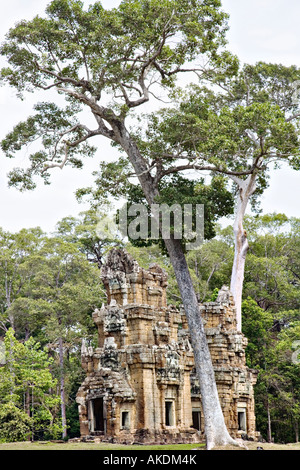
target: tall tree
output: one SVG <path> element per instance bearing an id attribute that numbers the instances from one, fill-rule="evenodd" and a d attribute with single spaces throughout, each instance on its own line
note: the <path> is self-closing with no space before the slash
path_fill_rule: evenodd
<path id="1" fill-rule="evenodd" d="M 15 306 L 17 301 L 24 296 L 30 284 L 30 282 L 35 271 L 35 267 L 32 259 L 42 244 L 45 237 L 40 228 L 32 229 L 23 229 L 17 233 L 13 234 L 5 231 L 0 228 L 0 321 L 0 327 L 2 331 L 7 331 L 9 327 L 19 331 L 20 323 L 23 323 L 23 327 L 25 336 L 31 334 Z M 40 317 L 37 309 L 33 315 Z"/>
<path id="2" fill-rule="evenodd" d="M 78 246 L 73 243 L 69 243 L 60 238 L 49 238 L 39 252 L 39 261 L 36 271 L 32 293 L 37 302 L 44 301 L 44 326 L 49 348 L 53 353 L 57 353 L 58 361 L 58 372 L 60 387 L 63 438 L 67 437 L 66 404 L 66 387 L 65 378 L 66 374 L 65 367 L 66 352 L 77 346 L 77 350 L 80 350 L 81 338 L 87 335 L 89 328 L 90 313 L 96 306 L 100 306 L 102 290 L 100 284 L 100 273 L 96 267 L 88 263 L 83 254 L 79 252 Z"/>
<path id="3" fill-rule="evenodd" d="M 248 237 L 243 225 L 245 214 L 250 202 L 254 210 L 258 209 L 259 197 L 267 186 L 271 168 L 278 169 L 283 162 L 296 170 L 300 168 L 299 145 L 300 100 L 295 100 L 293 83 L 300 78 L 300 70 L 294 66 L 288 67 L 259 62 L 255 65 L 246 65 L 240 69 L 234 78 L 221 73 L 214 76 L 208 72 L 206 77 L 221 88 L 220 92 L 206 86 L 192 85 L 187 92 L 180 91 L 177 95 L 179 100 L 178 107 L 168 108 L 152 115 L 149 126 L 144 134 L 145 145 L 154 165 L 160 168 L 160 175 L 165 176 L 187 171 L 196 173 L 206 171 L 214 175 L 219 174 L 226 176 L 232 184 L 236 199 L 235 219 L 233 225 L 235 240 L 235 252 L 231 278 L 231 290 L 236 302 L 238 329 L 241 329 L 241 306 L 246 254 L 249 248 Z M 161 153 L 157 157 L 158 147 Z"/>
<path id="4" fill-rule="evenodd" d="M 299 308 L 299 271 L 298 256 L 300 243 L 299 234 L 299 229 L 295 223 L 296 219 L 291 218 L 290 220 L 283 214 L 267 214 L 257 217 L 245 217 L 245 227 L 249 235 L 250 248 L 247 259 L 245 270 L 245 283 L 244 292 L 246 296 L 249 295 L 256 300 L 260 307 L 266 310 L 270 310 L 275 313 L 279 311 Z"/>
<path id="5" fill-rule="evenodd" d="M 54 364 L 56 375 L 59 379 L 61 399 L 61 410 L 63 426 L 63 438 L 67 433 L 66 410 L 68 384 L 66 386 L 66 367 L 70 365 L 68 359 L 74 350 L 80 353 L 81 338 L 93 335 L 93 323 L 90 315 L 94 308 L 100 306 L 105 297 L 104 290 L 100 284 L 100 274 L 98 268 L 87 260 L 85 254 L 81 253 L 82 245 L 66 236 L 67 240 L 62 237 L 47 237 L 38 229 L 23 230 L 15 234 L 1 231 L 0 242 L 3 248 L 0 257 L 0 296 L 3 312 L 0 318 L 2 329 L 6 331 L 13 327 L 17 337 L 28 341 L 31 335 L 37 336 L 42 343 L 47 346 L 50 354 L 57 359 Z"/>
<path id="6" fill-rule="evenodd" d="M 6 414 L 6 418 L 0 421 L 0 436 L 8 440 L 19 440 L 20 435 L 24 440 L 24 431 L 20 431 L 27 423 L 31 425 L 28 429 L 32 434 L 42 432 L 55 438 L 61 430 L 61 426 L 59 422 L 59 409 L 60 399 L 59 395 L 55 393 L 57 381 L 51 373 L 52 361 L 48 356 L 46 351 L 41 350 L 40 345 L 32 337 L 23 343 L 19 342 L 15 337 L 13 329 L 9 328 L 6 334 L 4 342 L 6 350 L 6 360 L 4 365 L 0 369 L 0 397 L 1 407 Z M 14 416 L 18 416 L 19 409 L 19 423 L 14 421 Z M 28 420 L 24 419 L 24 413 L 26 412 Z"/>
<path id="7" fill-rule="evenodd" d="M 12 171 L 10 178 L 10 184 L 32 189 L 35 185 L 32 177 L 39 173 L 49 183 L 49 170 L 54 167 L 62 168 L 66 165 L 82 168 L 82 157 L 91 155 L 94 149 L 87 143 L 92 136 L 103 136 L 111 140 L 124 151 L 143 190 L 147 203 L 151 205 L 159 195 L 158 181 L 165 175 L 161 165 L 160 152 L 152 162 L 128 128 L 129 119 L 133 112 L 163 90 L 174 86 L 177 75 L 194 71 L 200 76 L 217 69 L 235 70 L 236 62 L 224 50 L 227 15 L 221 10 L 221 0 L 123 0 L 117 9 L 105 10 L 98 1 L 85 11 L 80 0 L 53 0 L 47 8 L 45 18 L 36 17 L 31 21 L 22 21 L 10 30 L 0 52 L 8 58 L 9 66 L 1 71 L 2 80 L 17 89 L 21 96 L 25 91 L 44 90 L 56 90 L 60 96 L 66 98 L 67 106 L 63 108 L 52 102 L 39 103 L 35 107 L 35 114 L 26 121 L 18 124 L 2 143 L 2 148 L 10 158 L 23 146 L 40 139 L 43 147 L 30 155 L 31 168 Z M 181 243 L 172 236 L 164 242 L 174 269 L 188 321 L 201 391 L 206 430 L 207 447 L 233 442 L 226 428 L 218 396 L 213 369 L 202 321 L 199 317 L 198 304 Z M 92 129 L 81 121 L 80 111 L 82 107 L 88 108 L 95 121 L 96 127 Z"/>
<path id="8" fill-rule="evenodd" d="M 97 265 L 99 269 L 103 266 L 107 251 L 115 246 L 120 246 L 121 240 L 116 237 L 112 239 L 112 233 L 107 234 L 106 238 L 98 232 L 100 232 L 99 223 L 107 218 L 108 218 L 107 213 L 110 205 L 106 203 L 106 207 L 102 206 L 102 207 L 93 208 L 87 211 L 80 213 L 78 217 L 69 216 L 64 218 L 56 224 L 56 234 L 65 240 L 74 243 L 76 243 L 80 251 L 85 254 L 88 261 Z"/>

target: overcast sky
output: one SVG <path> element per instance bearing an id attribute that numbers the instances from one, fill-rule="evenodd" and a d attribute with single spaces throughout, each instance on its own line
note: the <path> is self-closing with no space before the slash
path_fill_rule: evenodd
<path id="1" fill-rule="evenodd" d="M 230 30 L 228 37 L 230 50 L 239 56 L 242 62 L 253 63 L 261 61 L 281 63 L 285 65 L 300 65 L 300 34 L 299 30 L 300 0 L 223 0 L 223 7 L 230 15 Z M 5 230 L 16 231 L 22 228 L 39 226 L 46 231 L 52 231 L 59 220 L 68 215 L 77 216 L 79 212 L 89 207 L 76 202 L 74 193 L 77 188 L 87 186 L 93 182 L 91 172 L 97 168 L 97 162 L 112 152 L 109 143 L 99 138 L 97 157 L 89 161 L 81 171 L 68 169 L 53 171 L 51 186 L 44 186 L 42 181 L 34 192 L 21 193 L 7 187 L 6 173 L 15 166 L 22 166 L 26 159 L 25 153 L 15 160 L 9 160 L 0 153 L 0 226 Z M 262 205 L 264 213 L 271 212 L 283 212 L 290 216 L 300 217 L 300 193 L 298 173 L 284 168 L 272 174 L 270 187 L 263 196 Z M 13 90 L 3 87 L 0 90 L 0 99 L 1 113 L 0 140 L 20 121 L 29 115 L 37 98 L 32 96 L 23 102 L 17 99 Z M 16 22 L 22 19 L 30 19 L 37 14 L 42 14 L 49 0 L 11 0 L 1 4 L 0 31 L 0 40 L 3 41 L 5 33 Z M 103 0 L 102 4 L 107 8 L 119 5 L 119 0 Z M 5 65 L 2 59 L 1 66 Z"/>

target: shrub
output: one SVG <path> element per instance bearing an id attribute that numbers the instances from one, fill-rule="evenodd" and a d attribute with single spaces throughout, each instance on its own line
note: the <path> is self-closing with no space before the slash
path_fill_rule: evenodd
<path id="1" fill-rule="evenodd" d="M 12 403 L 8 403 L 1 406 L 0 413 L 0 441 L 5 442 L 15 442 L 27 440 L 31 430 L 32 424 L 32 419 L 23 411 L 18 408 Z"/>

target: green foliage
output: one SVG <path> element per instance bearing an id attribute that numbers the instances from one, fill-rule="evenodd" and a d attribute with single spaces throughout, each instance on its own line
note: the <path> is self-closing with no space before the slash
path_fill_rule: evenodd
<path id="1" fill-rule="evenodd" d="M 220 0 L 210 0 L 200 3 L 195 1 L 179 0 L 122 1 L 119 7 L 106 11 L 98 1 L 84 11 L 82 2 L 69 0 L 53 0 L 46 10 L 47 18 L 36 17 L 31 21 L 22 21 L 7 34 L 7 41 L 2 47 L 2 54 L 8 55 L 13 69 L 4 71 L 4 78 L 14 85 L 18 84 L 19 89 L 27 88 L 30 83 L 35 86 L 46 85 L 48 77 L 44 70 L 55 71 L 57 63 L 61 64 L 61 78 L 70 76 L 75 80 L 80 80 L 83 61 L 90 70 L 91 91 L 99 93 L 108 88 L 116 89 L 120 87 L 121 82 L 133 85 L 139 77 L 141 63 L 146 64 L 152 56 L 153 50 L 162 49 L 157 57 L 157 66 L 163 70 L 167 78 L 174 65 L 179 66 L 186 60 L 193 60 L 200 52 L 211 54 L 215 53 L 218 46 L 224 44 L 224 33 L 226 29 L 226 15 L 220 11 Z M 181 32 L 181 41 L 172 43 L 172 38 Z M 31 46 L 32 54 L 27 50 L 26 45 Z M 166 43 L 160 44 L 165 34 Z"/>
<path id="2" fill-rule="evenodd" d="M 264 366 L 264 362 L 266 358 L 269 339 L 269 333 L 273 326 L 274 320 L 273 316 L 270 312 L 262 310 L 251 297 L 249 297 L 242 302 L 242 311 L 243 319 L 242 330 L 249 342 L 246 351 L 247 360 L 249 367 L 255 368 Z"/>
<path id="3" fill-rule="evenodd" d="M 247 259 L 245 271 L 245 288 L 244 293 L 254 298 L 264 310 L 272 308 L 273 311 L 293 309 L 299 308 L 299 278 L 300 274 L 298 258 L 300 246 L 300 242 L 298 225 L 294 219 L 288 220 L 284 214 L 269 214 L 258 217 L 250 218 L 246 218 L 245 223 L 245 228 L 249 231 L 250 249 Z"/>
<path id="4" fill-rule="evenodd" d="M 100 281 L 100 273 L 96 264 L 88 262 L 87 255 L 92 252 L 97 242 L 96 235 L 92 232 L 95 228 L 93 214 L 85 214 L 84 221 L 91 225 L 82 224 L 80 220 L 74 222 L 77 232 L 70 231 L 70 221 L 62 221 L 59 227 L 59 235 L 50 237 L 45 235 L 39 229 L 23 230 L 16 234 L 0 231 L 0 241 L 2 248 L 0 259 L 0 276 L 2 311 L 0 318 L 1 327 L 6 333 L 6 351 L 10 353 L 5 366 L 0 368 L 1 381 L 0 388 L 0 400 L 4 403 L 12 403 L 21 409 L 25 406 L 29 415 L 33 416 L 32 432 L 35 438 L 58 438 L 61 432 L 60 413 L 60 398 L 56 397 L 54 390 L 63 373 L 66 404 L 74 402 L 74 381 L 79 385 L 82 371 L 80 361 L 80 349 L 83 336 L 94 341 L 95 329 L 91 316 L 93 309 L 100 306 L 105 296 Z M 62 367 L 58 352 L 60 341 L 65 354 Z M 12 336 L 9 327 L 14 327 L 17 337 Z M 37 340 L 48 350 L 41 351 Z M 24 344 L 19 342 L 16 338 L 25 340 Z M 108 247 L 108 241 L 104 246 Z"/>
<path id="5" fill-rule="evenodd" d="M 0 406 L 0 442 L 14 442 L 23 441 L 27 440 L 30 435 L 31 430 L 32 426 L 32 420 L 25 412 L 21 410 L 12 403 L 8 403 Z"/>
<path id="6" fill-rule="evenodd" d="M 209 302 L 214 302 L 216 301 L 218 296 L 219 290 L 218 288 L 215 288 L 213 291 L 211 296 L 210 299 L 206 300 Z"/>
<path id="7" fill-rule="evenodd" d="M 13 329 L 9 329 L 5 337 L 6 362 L 0 369 L 0 401 L 3 406 L 3 411 L 0 421 L 0 435 L 7 440 L 24 440 L 29 431 L 34 435 L 34 433 L 48 430 L 49 434 L 56 438 L 60 430 L 59 419 L 59 407 L 60 399 L 54 391 L 58 382 L 53 377 L 51 371 L 53 361 L 48 356 L 47 352 L 40 349 L 40 344 L 32 338 L 23 343 L 19 342 L 15 337 Z M 16 425 L 16 420 L 20 420 L 20 424 Z M 8 436 L 10 431 L 12 431 L 12 435 Z M 26 413 L 22 410 L 26 409 Z"/>
<path id="8" fill-rule="evenodd" d="M 299 219 L 289 218 L 283 214 L 266 214 L 259 216 L 246 216 L 245 226 L 249 234 L 250 254 L 246 259 L 245 278 L 242 308 L 242 330 L 248 340 L 246 351 L 247 366 L 258 371 L 258 378 L 255 393 L 257 428 L 265 439 L 273 439 L 277 442 L 294 442 L 298 434 L 299 420 L 299 376 L 299 363 L 295 363 L 295 355 L 299 347 L 297 342 L 300 338 L 299 323 L 300 319 L 299 302 Z M 229 285 L 233 253 L 233 246 L 232 226 L 222 229 L 218 228 L 216 238 L 208 241 L 199 249 L 188 253 L 187 259 L 196 291 L 200 301 L 213 301 L 223 284 Z M 272 432 L 269 436 L 269 426 Z"/>
<path id="9" fill-rule="evenodd" d="M 162 205 L 167 204 L 169 208 L 174 204 L 180 205 L 183 211 L 185 204 L 193 204 L 193 230 L 196 230 L 195 223 L 195 209 L 197 204 L 204 204 L 204 239 L 212 239 L 216 234 L 216 222 L 219 217 L 226 216 L 233 213 L 233 199 L 232 195 L 226 188 L 226 183 L 222 177 L 217 177 L 213 178 L 210 185 L 205 185 L 203 177 L 199 180 L 194 180 L 188 179 L 176 174 L 167 179 L 162 181 L 159 187 L 160 196 L 155 199 L 155 203 Z M 143 204 L 148 210 L 148 224 L 149 232 L 151 232 L 151 211 L 139 186 L 131 185 L 128 190 L 127 196 L 128 200 L 128 204 Z M 159 240 L 151 239 L 142 239 L 134 240 L 130 239 L 131 243 L 136 246 L 147 246 L 158 243 L 165 253 L 164 242 L 160 234 Z M 170 218 L 170 230 L 174 233 L 174 217 Z M 184 249 L 187 242 L 183 236 L 182 241 Z M 132 221 L 128 216 L 128 225 Z"/>
<path id="10" fill-rule="evenodd" d="M 28 336 L 38 330 L 54 312 L 59 311 L 64 312 L 66 323 L 69 314 L 80 309 L 82 317 L 99 302 L 103 292 L 99 283 L 99 270 L 88 262 L 85 254 L 80 252 L 83 246 L 60 237 L 47 237 L 38 229 L 22 230 L 15 235 L 0 231 L 0 241 L 2 248 L 0 259 L 0 282 L 2 286 L 0 297 L 2 307 L 0 316 L 2 329 L 8 325 L 12 326 L 18 334 Z M 80 301 L 75 302 L 76 292 L 81 292 Z M 82 244 L 89 242 L 84 238 Z M 94 234 L 92 239 L 96 242 L 96 238 Z"/>
<path id="11" fill-rule="evenodd" d="M 200 302 L 214 300 L 216 293 L 224 284 L 229 286 L 233 256 L 233 251 L 231 247 L 222 240 L 218 239 L 212 239 L 202 245 L 199 249 L 188 252 L 187 259 L 195 289 Z"/>
<path id="12" fill-rule="evenodd" d="M 70 165 L 75 168 L 80 169 L 83 167 L 83 163 L 79 156 L 86 157 L 92 156 L 96 149 L 84 142 L 80 142 L 84 135 L 84 129 L 73 115 L 81 110 L 75 105 L 68 106 L 64 109 L 59 108 L 55 103 L 49 103 L 45 102 L 34 105 L 35 115 L 31 116 L 24 122 L 20 122 L 1 142 L 1 148 L 7 157 L 13 158 L 18 151 L 24 146 L 30 145 L 31 143 L 39 141 L 44 150 L 38 150 L 29 155 L 29 160 L 31 165 L 29 170 L 17 168 L 11 171 L 9 175 L 9 182 L 11 186 L 20 186 L 21 190 L 32 190 L 37 186 L 33 181 L 32 177 L 39 174 L 43 177 L 45 184 L 49 184 L 49 180 L 50 174 L 48 170 L 54 165 Z M 62 136 L 68 133 L 69 137 L 69 141 L 64 141 L 62 145 L 57 146 L 58 135 Z M 79 142 L 75 147 L 72 142 Z M 66 153 L 68 154 L 68 159 L 65 161 Z M 49 164 L 49 153 L 51 156 Z"/>
<path id="13" fill-rule="evenodd" d="M 32 325 L 41 326 L 42 318 L 42 312 L 37 304 L 34 309 L 30 309 L 30 316 L 25 318 L 19 313 L 23 310 L 17 308 L 17 304 L 23 302 L 24 309 L 28 311 L 30 300 L 27 295 L 28 290 L 34 276 L 36 268 L 34 260 L 38 251 L 42 245 L 44 240 L 44 235 L 40 229 L 22 229 L 20 232 L 13 234 L 0 229 L 0 303 L 1 307 L 0 312 L 0 327 L 5 330 L 8 325 L 25 334 L 33 332 L 35 327 Z"/>
<path id="14" fill-rule="evenodd" d="M 112 237 L 112 233 L 107 234 L 107 238 L 103 238 L 103 229 L 100 234 L 99 226 L 103 227 L 108 220 L 108 213 L 110 206 L 107 202 L 103 206 L 80 213 L 78 217 L 67 217 L 61 220 L 57 225 L 56 235 L 69 242 L 76 244 L 81 252 L 84 253 L 88 261 L 96 265 L 100 268 L 102 267 L 106 253 L 110 249 L 114 246 L 122 246 L 122 241 L 117 237 L 117 233 L 114 240 Z"/>
<path id="15" fill-rule="evenodd" d="M 222 87 L 221 93 L 214 92 L 203 84 L 190 86 L 185 92 L 178 93 L 177 98 L 179 104 L 153 113 L 150 117 L 150 123 L 144 137 L 147 141 L 149 158 L 156 160 L 158 151 L 166 158 L 160 157 L 166 173 L 172 173 L 177 171 L 208 170 L 232 177 L 235 182 L 238 176 L 242 181 L 250 174 L 256 174 L 257 187 L 252 199 L 252 210 L 258 210 L 258 198 L 268 186 L 269 168 L 274 164 L 275 168 L 280 168 L 280 162 L 287 162 L 292 168 L 299 169 L 299 139 L 298 135 L 299 115 L 298 103 L 293 103 L 293 80 L 299 79 L 300 71 L 294 67 L 286 67 L 259 63 L 254 66 L 246 66 L 240 70 L 231 81 L 213 79 Z M 258 76 L 261 89 L 258 90 L 257 84 Z M 180 164 L 175 163 L 181 158 Z M 270 76 L 266 75 L 269 70 Z"/>
<path id="16" fill-rule="evenodd" d="M 267 214 L 260 216 L 246 219 L 246 226 L 250 233 L 250 245 L 251 253 L 246 262 L 246 271 L 244 295 L 253 295 L 255 299 L 246 298 L 243 303 L 243 331 L 248 338 L 247 359 L 249 365 L 259 370 L 258 382 L 255 388 L 257 423 L 258 428 L 266 439 L 273 439 L 277 442 L 293 442 L 298 435 L 299 419 L 299 376 L 299 364 L 293 360 L 293 354 L 297 346 L 300 336 L 299 323 L 300 319 L 299 308 L 299 270 L 297 258 L 299 247 L 299 225 L 296 218 L 289 219 L 283 214 Z"/>
<path id="17" fill-rule="evenodd" d="M 300 389 L 300 384 L 299 380 L 300 374 L 299 362 L 293 360 L 293 346 L 295 339 L 299 341 L 300 334 L 299 323 L 299 312 L 297 312 L 298 321 L 275 334 L 272 331 L 272 343 L 269 343 L 269 347 L 266 354 L 264 367 L 260 373 L 258 383 L 256 387 L 256 397 L 258 413 L 258 421 L 262 434 L 266 437 L 274 439 L 278 442 L 293 442 L 298 436 L 300 415 L 299 411 Z M 270 435 L 268 428 L 272 429 Z M 266 412 L 269 411 L 269 419 Z"/>

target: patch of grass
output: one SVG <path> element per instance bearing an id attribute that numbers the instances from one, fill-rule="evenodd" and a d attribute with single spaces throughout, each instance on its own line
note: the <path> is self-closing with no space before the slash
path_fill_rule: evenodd
<path id="1" fill-rule="evenodd" d="M 40 441 L 42 442 L 29 442 L 7 443 L 0 444 L 0 450 L 65 450 L 102 450 L 104 451 L 109 450 L 113 451 L 124 450 L 132 451 L 143 450 L 190 450 L 198 448 L 204 449 L 206 444 L 185 444 L 163 445 L 125 445 L 101 443 L 61 443 L 46 442 Z"/>

